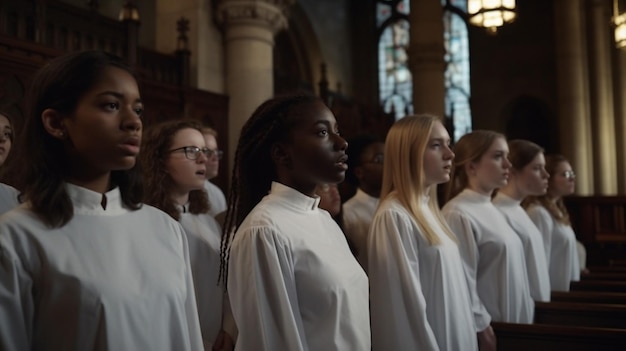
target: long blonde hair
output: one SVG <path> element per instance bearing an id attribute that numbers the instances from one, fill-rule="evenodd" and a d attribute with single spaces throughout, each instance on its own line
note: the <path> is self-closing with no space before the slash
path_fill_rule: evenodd
<path id="1" fill-rule="evenodd" d="M 456 155 L 453 164 L 450 181 L 446 184 L 445 195 L 446 202 L 452 199 L 469 185 L 469 178 L 464 167 L 471 162 L 478 162 L 496 140 L 500 138 L 506 139 L 504 135 L 495 131 L 485 130 L 476 130 L 461 137 L 454 147 L 453 150 Z"/>
<path id="2" fill-rule="evenodd" d="M 441 240 L 426 219 L 423 212 L 419 210 L 419 205 L 425 196 L 423 192 L 425 181 L 423 166 L 424 155 L 434 123 L 441 123 L 438 117 L 430 115 L 415 115 L 405 117 L 393 124 L 388 133 L 385 144 L 385 155 L 383 167 L 383 176 L 381 194 L 381 201 L 389 197 L 394 197 L 407 209 L 422 231 L 429 244 L 434 245 L 440 244 Z M 430 190 L 428 205 L 438 222 L 445 232 L 453 241 L 457 242 L 456 236 L 452 233 L 440 213 L 435 190 L 437 186 L 433 186 Z"/>

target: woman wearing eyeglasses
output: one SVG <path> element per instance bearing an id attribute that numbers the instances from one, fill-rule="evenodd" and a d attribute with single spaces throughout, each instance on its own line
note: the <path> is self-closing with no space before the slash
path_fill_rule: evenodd
<path id="1" fill-rule="evenodd" d="M 546 169 L 550 176 L 546 195 L 526 198 L 522 204 L 526 209 L 529 215 L 543 236 L 545 249 L 549 267 L 550 282 L 552 291 L 570 291 L 570 281 L 578 281 L 580 277 L 580 267 L 577 250 L 576 236 L 570 224 L 569 215 L 563 201 L 562 197 L 573 193 L 575 185 L 575 174 L 566 158 L 560 155 L 548 155 L 546 159 Z"/>
<path id="2" fill-rule="evenodd" d="M 227 318 L 230 313 L 224 313 L 223 308 L 225 296 L 223 286 L 217 285 L 220 262 L 220 249 L 221 230 L 219 225 L 209 213 L 207 194 L 204 188 L 206 169 L 205 164 L 211 151 L 206 145 L 199 124 L 194 121 L 175 120 L 159 124 L 148 130 L 145 136 L 141 157 L 145 187 L 145 203 L 159 208 L 181 223 L 187 235 L 200 324 L 205 350 L 232 350 L 232 339 L 234 323 L 223 326 L 223 313 Z M 231 333 L 223 332 L 224 327 Z"/>

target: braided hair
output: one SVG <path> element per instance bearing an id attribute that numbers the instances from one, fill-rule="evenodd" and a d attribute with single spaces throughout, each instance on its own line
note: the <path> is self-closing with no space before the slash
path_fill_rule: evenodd
<path id="1" fill-rule="evenodd" d="M 231 188 L 228 199 L 229 206 L 224 223 L 221 245 L 221 259 L 219 281 L 223 281 L 225 286 L 228 278 L 228 264 L 230 252 L 230 245 L 237 230 L 245 218 L 270 190 L 272 181 L 277 180 L 277 172 L 271 154 L 271 148 L 277 142 L 288 140 L 289 133 L 296 124 L 298 117 L 302 115 L 304 111 L 303 107 L 322 102 L 318 98 L 312 95 L 287 95 L 270 99 L 259 106 L 242 128 L 237 147 L 232 175 Z"/>

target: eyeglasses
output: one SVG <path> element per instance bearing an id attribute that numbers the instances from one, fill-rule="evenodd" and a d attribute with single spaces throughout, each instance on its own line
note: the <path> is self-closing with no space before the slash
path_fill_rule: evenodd
<path id="1" fill-rule="evenodd" d="M 569 171 L 564 171 L 562 174 L 566 179 L 571 180 L 575 179 L 576 177 L 576 175 L 574 171 L 568 170 Z"/>
<path id="2" fill-rule="evenodd" d="M 170 153 L 183 151 L 185 153 L 185 157 L 190 160 L 197 160 L 201 152 L 207 158 L 211 158 L 215 155 L 220 160 L 223 156 L 223 150 L 214 150 L 204 147 L 205 148 L 200 148 L 196 146 L 186 146 L 178 148 L 167 151 Z"/>

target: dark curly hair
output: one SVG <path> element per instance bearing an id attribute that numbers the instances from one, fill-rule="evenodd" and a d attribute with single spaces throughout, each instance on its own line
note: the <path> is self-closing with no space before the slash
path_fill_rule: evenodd
<path id="1" fill-rule="evenodd" d="M 171 149 L 173 139 L 177 132 L 184 129 L 192 129 L 202 132 L 202 127 L 200 123 L 192 120 L 174 120 L 157 124 L 148 129 L 144 135 L 143 140 L 140 157 L 143 174 L 144 182 L 145 203 L 158 208 L 170 215 L 173 219 L 180 220 L 180 213 L 172 199 L 171 194 L 174 183 L 170 175 L 166 170 L 165 161 L 168 155 L 167 151 Z M 208 213 L 209 209 L 209 204 L 207 194 L 203 188 L 199 190 L 192 190 L 189 194 L 189 212 L 195 214 Z"/>

